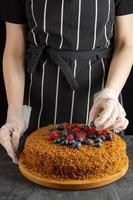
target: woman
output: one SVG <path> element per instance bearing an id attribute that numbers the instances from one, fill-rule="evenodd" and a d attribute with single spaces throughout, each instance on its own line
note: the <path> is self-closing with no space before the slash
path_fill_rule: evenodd
<path id="1" fill-rule="evenodd" d="M 15 153 L 17 149 L 20 137 L 25 132 L 25 136 L 35 129 L 50 123 L 59 123 L 64 121 L 72 123 L 75 122 L 88 124 L 93 121 L 98 129 L 108 128 L 119 132 L 127 127 L 128 121 L 125 117 L 125 112 L 121 104 L 119 103 L 118 98 L 129 74 L 133 63 L 133 39 L 132 35 L 133 31 L 133 1 L 129 0 L 90 0 L 86 1 L 82 0 L 73 0 L 69 1 L 63 0 L 50 1 L 44 0 L 40 1 L 36 0 L 14 0 L 10 1 L 6 0 L 1 3 L 1 18 L 6 22 L 7 38 L 4 55 L 4 75 L 8 101 L 8 109 L 7 120 L 0 130 L 0 141 L 13 161 L 17 162 Z M 25 75 L 26 73 L 25 96 L 24 91 Z M 30 117 L 29 127 L 26 118 Z M 26 54 L 26 44 L 28 44 L 28 51 Z M 27 61 L 25 66 L 25 55 Z M 28 33 L 28 43 L 27 40 L 27 31 Z M 31 106 L 32 111 L 30 115 Z"/>

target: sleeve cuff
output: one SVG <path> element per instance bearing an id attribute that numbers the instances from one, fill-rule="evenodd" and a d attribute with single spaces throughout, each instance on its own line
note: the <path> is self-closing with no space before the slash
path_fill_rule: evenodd
<path id="1" fill-rule="evenodd" d="M 26 24 L 27 22 L 28 21 L 19 19 L 17 20 L 13 18 L 4 17 L 0 17 L 0 20 L 6 22 L 17 24 Z"/>

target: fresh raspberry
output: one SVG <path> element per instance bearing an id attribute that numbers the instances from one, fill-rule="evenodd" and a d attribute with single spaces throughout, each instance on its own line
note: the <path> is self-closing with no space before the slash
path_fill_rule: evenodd
<path id="1" fill-rule="evenodd" d="M 103 130 L 101 133 L 101 134 L 106 136 L 107 134 L 108 136 L 108 131 L 107 130 Z"/>
<path id="2" fill-rule="evenodd" d="M 81 132 L 81 129 L 78 127 L 74 128 L 74 129 L 76 133 Z"/>
<path id="3" fill-rule="evenodd" d="M 95 128 L 91 128 L 90 130 L 89 128 L 88 134 L 91 135 L 96 133 L 97 132 Z"/>
<path id="4" fill-rule="evenodd" d="M 72 134 L 67 135 L 67 138 L 65 138 L 69 141 L 75 140 L 74 139 L 74 138 Z"/>
<path id="5" fill-rule="evenodd" d="M 86 139 L 86 135 L 81 132 L 77 132 L 76 134 L 76 138 L 79 138 Z"/>
<path id="6" fill-rule="evenodd" d="M 54 131 L 48 136 L 49 141 L 50 140 L 54 140 L 59 137 L 58 132 Z"/>
<path id="7" fill-rule="evenodd" d="M 70 130 L 80 127 L 78 125 L 73 123 L 74 124 L 69 124 L 68 127 Z"/>
<path id="8" fill-rule="evenodd" d="M 83 129 L 87 132 L 89 132 L 90 129 L 89 126 L 84 126 Z"/>

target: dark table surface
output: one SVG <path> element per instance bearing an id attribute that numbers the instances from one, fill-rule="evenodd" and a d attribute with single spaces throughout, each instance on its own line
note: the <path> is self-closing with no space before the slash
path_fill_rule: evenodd
<path id="1" fill-rule="evenodd" d="M 97 189 L 90 190 L 74 191 L 62 191 L 45 188 L 41 186 L 32 183 L 23 177 L 20 173 L 17 166 L 13 164 L 6 154 L 6 153 L 4 149 L 0 147 L 0 200 L 55 200 L 133 200 L 133 136 L 125 136 L 125 139 L 127 143 L 128 154 L 130 162 L 130 164 L 128 172 L 123 178 L 107 186 L 102 187 Z"/>

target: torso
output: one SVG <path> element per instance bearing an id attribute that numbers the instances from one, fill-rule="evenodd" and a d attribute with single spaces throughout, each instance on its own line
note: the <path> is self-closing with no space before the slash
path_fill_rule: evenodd
<path id="1" fill-rule="evenodd" d="M 99 57 L 94 53 L 94 57 L 90 57 L 82 58 L 85 56 L 80 56 L 80 58 L 61 56 L 62 64 L 57 61 L 59 55 L 56 55 L 56 59 L 54 61 L 53 56 L 46 55 L 48 54 L 41 51 L 41 47 L 53 49 L 65 50 L 71 54 L 72 52 L 80 54 L 81 50 L 90 51 L 97 49 L 101 50 L 106 49 L 110 46 L 111 40 L 113 37 L 113 27 L 115 15 L 115 9 L 114 0 L 53 0 L 41 0 L 26 0 L 26 12 L 30 28 L 29 35 L 29 41 L 32 46 L 29 52 L 31 53 L 27 58 L 28 63 L 27 68 L 31 68 L 30 82 L 28 84 L 29 91 L 26 91 L 25 99 L 32 108 L 31 118 L 28 133 L 38 128 L 51 123 L 69 122 L 84 123 L 88 124 L 89 111 L 93 103 L 93 98 L 94 94 L 103 88 L 106 80 L 111 58 L 110 56 L 104 57 Z M 78 83 L 79 87 L 74 91 L 67 78 L 68 74 L 62 71 L 67 68 L 71 75 Z"/>
<path id="2" fill-rule="evenodd" d="M 55 0 L 53 3 L 53 0 L 26 0 L 27 16 L 31 32 L 28 34 L 30 35 L 29 40 L 37 45 L 41 45 L 45 43 L 50 46 L 54 48 L 78 50 L 90 50 L 96 48 L 107 47 L 110 45 L 110 41 L 113 35 L 113 27 L 115 15 L 115 7 L 114 0 L 87 0 L 89 1 L 83 0 Z"/>

